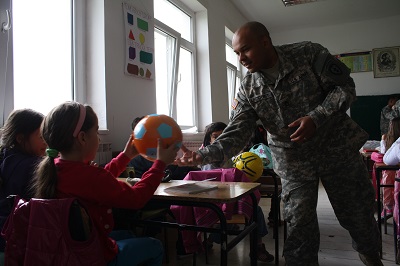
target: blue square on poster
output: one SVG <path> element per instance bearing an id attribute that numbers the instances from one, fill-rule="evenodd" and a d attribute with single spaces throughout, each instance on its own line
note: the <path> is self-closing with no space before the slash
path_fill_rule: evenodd
<path id="1" fill-rule="evenodd" d="M 128 12 L 127 15 L 127 20 L 130 25 L 133 25 L 134 21 L 133 23 L 134 18 L 133 20 L 133 15 L 132 14 Z"/>

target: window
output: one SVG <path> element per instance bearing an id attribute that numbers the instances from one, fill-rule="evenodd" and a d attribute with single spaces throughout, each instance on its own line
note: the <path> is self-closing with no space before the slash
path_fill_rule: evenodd
<path id="1" fill-rule="evenodd" d="M 12 28 L 13 34 L 14 94 L 14 109 L 27 108 L 31 108 L 40 112 L 46 114 L 55 106 L 62 102 L 74 99 L 73 92 L 72 35 L 72 0 L 38 0 L 34 1 L 28 0 L 13 1 L 12 7 L 13 24 Z"/>
<path id="2" fill-rule="evenodd" d="M 182 129 L 190 128 L 196 126 L 196 112 L 195 97 L 196 93 L 195 80 L 195 49 L 193 33 L 194 26 L 193 13 L 184 6 L 179 1 L 154 0 L 155 32 L 155 48 L 157 105 L 157 113 L 169 115 L 175 119 Z"/>
<path id="3" fill-rule="evenodd" d="M 241 75 L 240 68 L 237 55 L 236 55 L 231 46 L 227 43 L 226 43 L 225 47 L 226 51 L 227 71 L 228 94 L 229 112 L 229 114 L 232 109 L 231 105 L 232 101 L 236 95 L 238 89 L 240 85 L 241 79 Z"/>

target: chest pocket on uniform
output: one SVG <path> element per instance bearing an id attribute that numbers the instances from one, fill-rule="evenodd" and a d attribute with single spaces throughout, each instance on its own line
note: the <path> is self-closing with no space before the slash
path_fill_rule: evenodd
<path id="1" fill-rule="evenodd" d="M 284 121 L 283 121 L 279 106 L 278 105 L 273 94 L 272 93 L 269 93 L 258 96 L 249 99 L 249 101 L 253 108 L 257 113 L 260 118 L 262 118 L 263 122 L 267 122 L 269 124 L 271 123 L 276 125 L 278 129 L 281 128 L 285 127 Z"/>

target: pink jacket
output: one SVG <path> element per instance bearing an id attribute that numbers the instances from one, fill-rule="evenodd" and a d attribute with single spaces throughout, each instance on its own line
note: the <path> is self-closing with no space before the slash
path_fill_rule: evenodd
<path id="1" fill-rule="evenodd" d="M 219 219 L 215 212 L 207 208 L 197 207 L 183 206 L 171 205 L 171 210 L 178 223 L 208 227 L 212 226 L 219 221 Z M 199 181 L 211 178 L 217 177 L 216 181 L 225 182 L 250 182 L 245 173 L 235 168 L 230 168 L 228 169 L 219 169 L 204 171 L 192 171 L 188 173 L 184 180 L 195 180 Z M 250 196 L 245 196 L 236 202 L 227 204 L 221 204 L 219 205 L 225 216 L 229 220 L 233 214 L 243 214 L 248 219 L 250 219 L 253 213 L 252 201 Z M 201 232 L 182 230 L 183 243 L 187 253 L 194 253 L 203 249 L 201 237 Z M 260 199 L 260 193 L 256 189 L 255 194 L 258 202 Z"/>
<path id="2" fill-rule="evenodd" d="M 41 265 L 45 266 L 58 265 L 70 266 L 89 265 L 106 265 L 100 243 L 97 231 L 93 225 L 87 240 L 79 241 L 73 240 L 70 234 L 69 225 L 69 216 L 70 208 L 75 199 L 73 198 L 66 198 L 57 200 L 31 199 L 29 202 L 21 199 L 16 199 L 16 203 L 3 228 L 2 233 L 7 242 L 5 253 L 5 266 L 24 265 Z"/>

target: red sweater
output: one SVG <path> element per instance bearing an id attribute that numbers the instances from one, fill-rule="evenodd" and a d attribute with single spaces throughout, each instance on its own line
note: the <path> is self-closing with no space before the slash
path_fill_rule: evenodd
<path id="1" fill-rule="evenodd" d="M 112 208 L 140 209 L 150 200 L 161 181 L 164 175 L 165 163 L 161 161 L 155 161 L 152 167 L 143 175 L 141 180 L 133 186 L 127 184 L 116 179 L 126 167 L 130 159 L 121 153 L 103 168 L 87 165 L 81 162 L 69 161 L 59 159 L 55 159 L 55 163 L 57 168 L 58 181 L 57 186 L 57 197 L 62 198 L 77 197 L 86 208 L 96 227 L 99 233 L 100 240 L 103 246 L 104 254 L 106 261 L 112 260 L 118 252 L 118 248 L 114 240 L 108 237 L 109 233 L 113 230 L 114 222 L 112 212 Z"/>

